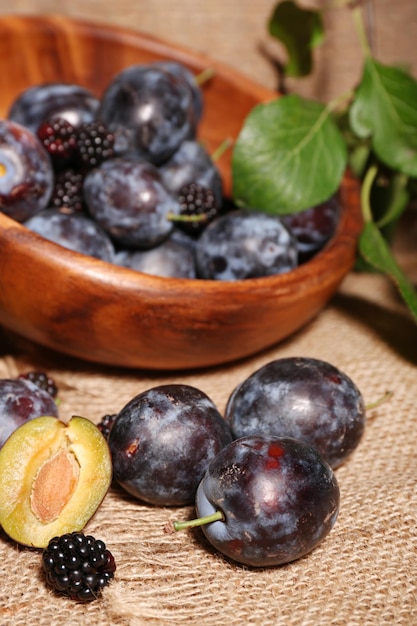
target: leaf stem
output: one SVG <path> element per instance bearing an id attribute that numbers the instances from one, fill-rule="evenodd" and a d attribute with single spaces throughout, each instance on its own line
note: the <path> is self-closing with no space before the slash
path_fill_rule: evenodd
<path id="1" fill-rule="evenodd" d="M 361 201 L 362 211 L 363 217 L 365 222 L 373 222 L 373 217 L 370 199 L 371 190 L 374 182 L 378 173 L 378 168 L 376 164 L 372 164 L 368 169 L 363 180 L 361 188 Z"/>
<path id="2" fill-rule="evenodd" d="M 233 139 L 230 137 L 226 137 L 218 147 L 211 153 L 211 157 L 212 161 L 217 162 L 221 157 L 233 144 Z"/>
<path id="3" fill-rule="evenodd" d="M 397 218 L 403 213 L 409 202 L 409 195 L 407 191 L 408 178 L 405 174 L 399 173 L 394 173 L 390 184 L 391 192 L 391 198 L 390 207 L 383 217 L 380 218 L 377 222 L 377 226 L 381 229 L 388 225 L 392 220 Z"/>
<path id="4" fill-rule="evenodd" d="M 338 109 L 341 103 L 344 103 L 345 101 L 349 101 L 353 99 L 355 95 L 355 89 L 350 89 L 345 92 L 329 101 L 326 106 L 326 111 L 332 113 Z"/>
<path id="5" fill-rule="evenodd" d="M 367 35 L 365 24 L 363 19 L 362 12 L 361 8 L 359 4 L 352 5 L 352 16 L 355 27 L 358 35 L 362 50 L 364 56 L 368 58 L 372 56 L 371 50 Z"/>

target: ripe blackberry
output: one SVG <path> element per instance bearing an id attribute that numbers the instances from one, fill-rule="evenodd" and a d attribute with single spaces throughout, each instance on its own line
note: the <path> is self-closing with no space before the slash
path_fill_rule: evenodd
<path id="1" fill-rule="evenodd" d="M 58 170 L 69 165 L 75 157 L 77 145 L 77 137 L 76 132 L 72 124 L 65 119 L 60 117 L 53 117 L 42 123 L 37 130 L 37 135 L 43 145 L 50 156 L 54 169 Z"/>
<path id="2" fill-rule="evenodd" d="M 54 188 L 50 202 L 50 206 L 56 208 L 63 209 L 67 212 L 81 212 L 84 210 L 85 206 L 83 195 L 83 183 L 84 177 L 82 172 L 72 169 L 66 169 L 56 174 Z"/>
<path id="3" fill-rule="evenodd" d="M 100 422 L 99 422 L 97 426 L 105 438 L 107 441 L 112 427 L 117 417 L 117 414 L 108 414 L 103 416 Z"/>
<path id="4" fill-rule="evenodd" d="M 218 214 L 218 208 L 214 192 L 210 188 L 194 182 L 183 186 L 180 190 L 178 198 L 180 205 L 180 210 L 179 215 L 173 218 L 180 229 L 189 234 L 196 236 L 200 235 L 205 228 Z"/>
<path id="5" fill-rule="evenodd" d="M 18 376 L 19 379 L 24 379 L 28 380 L 32 382 L 40 388 L 48 392 L 54 399 L 57 395 L 58 389 L 55 382 L 53 378 L 49 376 L 43 371 L 34 370 Z"/>
<path id="6" fill-rule="evenodd" d="M 42 553 L 42 564 L 48 584 L 56 590 L 68 596 L 72 599 L 87 602 L 94 600 L 100 595 L 102 589 L 113 580 L 116 564 L 113 556 L 107 548 L 104 542 L 96 539 L 90 535 L 85 535 L 80 532 L 72 532 L 52 539 Z"/>
<path id="7" fill-rule="evenodd" d="M 110 158 L 114 155 L 114 145 L 115 139 L 113 134 L 102 121 L 98 120 L 82 124 L 78 130 L 77 139 L 78 137 L 78 153 L 81 166 L 88 169 L 94 168 L 104 161 Z"/>

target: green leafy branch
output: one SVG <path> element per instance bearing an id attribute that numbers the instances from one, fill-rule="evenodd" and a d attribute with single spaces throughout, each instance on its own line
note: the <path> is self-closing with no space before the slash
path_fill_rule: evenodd
<path id="1" fill-rule="evenodd" d="M 326 200 L 337 191 L 348 166 L 361 181 L 361 201 L 364 225 L 359 241 L 359 258 L 365 267 L 385 273 L 395 284 L 417 323 L 417 291 L 393 257 L 389 244 L 391 235 L 417 187 L 417 81 L 403 69 L 382 64 L 372 56 L 364 25 L 361 3 L 339 0 L 338 4 L 350 7 L 363 53 L 363 72 L 357 87 L 326 104 L 291 94 L 282 95 L 274 101 L 256 106 L 247 117 L 233 150 L 232 169 L 234 200 L 241 205 L 254 207 L 272 214 L 282 214 L 301 211 Z M 288 59 L 285 69 L 287 76 L 304 76 L 312 72 L 314 47 L 322 42 L 324 35 L 322 12 L 300 8 L 293 0 L 285 0 L 277 4 L 268 23 L 269 33 L 287 47 Z"/>

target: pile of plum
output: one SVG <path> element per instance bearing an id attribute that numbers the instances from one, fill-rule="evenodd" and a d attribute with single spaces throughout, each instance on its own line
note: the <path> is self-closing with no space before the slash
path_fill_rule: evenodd
<path id="1" fill-rule="evenodd" d="M 75 251 L 142 272 L 163 276 L 223 280 L 237 280 L 286 272 L 309 259 L 321 249 L 333 234 L 339 218 L 339 205 L 336 197 L 300 213 L 281 217 L 264 214 L 251 207 L 236 207 L 232 201 L 224 197 L 222 178 L 215 159 L 197 138 L 199 123 L 204 113 L 203 89 L 194 75 L 183 64 L 168 61 L 130 66 L 115 75 L 99 98 L 80 85 L 51 83 L 29 87 L 15 99 L 5 120 L 0 121 L 0 210 L 42 236 Z"/>
<path id="2" fill-rule="evenodd" d="M 267 567 L 285 564 L 308 554 L 326 537 L 334 525 L 339 511 L 340 495 L 335 471 L 358 446 L 365 428 L 365 408 L 361 392 L 350 378 L 330 363 L 314 358 L 288 357 L 267 363 L 239 384 L 230 395 L 223 415 L 205 392 L 186 384 L 165 384 L 145 390 L 134 397 L 116 414 L 108 415 L 96 426 L 84 418 L 73 418 L 65 425 L 57 418 L 57 407 L 51 407 L 51 395 L 27 377 L 0 381 L 0 422 L 2 429 L 0 468 L 3 478 L 0 495 L 8 504 L 0 507 L 0 523 L 13 539 L 25 544 L 44 548 L 61 527 L 64 532 L 80 532 L 75 520 L 81 517 L 85 525 L 86 487 L 97 508 L 112 477 L 126 491 L 143 503 L 155 506 L 184 506 L 194 503 L 197 515 L 194 520 L 169 522 L 167 532 L 199 525 L 211 544 L 233 562 L 253 567 Z M 37 417 L 48 411 L 51 417 Z M 27 444 L 21 446 L 23 435 Z"/>

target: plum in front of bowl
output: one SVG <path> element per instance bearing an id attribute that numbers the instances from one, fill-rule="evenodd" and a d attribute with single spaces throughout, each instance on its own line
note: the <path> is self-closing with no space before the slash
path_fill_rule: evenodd
<path id="1" fill-rule="evenodd" d="M 210 464 L 198 488 L 196 496 L 196 514 L 202 523 L 207 516 L 217 516 L 216 520 L 200 526 L 208 540 L 217 550 L 239 563 L 255 567 L 267 567 L 285 564 L 300 558 L 310 552 L 321 543 L 334 526 L 339 510 L 340 496 L 339 487 L 333 471 L 314 448 L 294 438 L 257 436 L 253 435 L 237 439 L 225 447 Z M 194 522 L 174 523 L 176 531 Z"/>
<path id="2" fill-rule="evenodd" d="M 158 386 L 145 391 L 134 397 L 118 414 L 111 428 L 108 441 L 113 461 L 114 477 L 125 490 L 139 499 L 152 504 L 163 506 L 180 506 L 188 504 L 193 501 L 199 483 L 210 462 L 223 447 L 233 440 L 229 428 L 213 402 L 205 393 L 191 386 L 182 384 L 171 384 Z"/>
<path id="3" fill-rule="evenodd" d="M 43 415 L 48 415 L 58 417 L 58 408 L 56 402 L 49 392 L 41 388 L 34 382 L 30 380 L 21 378 L 14 379 L 0 379 L 0 449 L 10 435 L 20 426 L 27 421 Z"/>
<path id="4" fill-rule="evenodd" d="M 269 362 L 254 372 L 234 389 L 227 402 L 225 417 L 235 437 L 251 435 L 280 436 L 294 437 L 314 446 L 333 468 L 342 464 L 357 447 L 364 433 L 366 412 L 362 394 L 352 379 L 333 365 L 323 360 L 304 357 L 287 357 Z"/>

